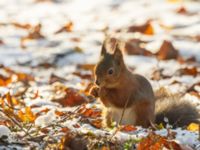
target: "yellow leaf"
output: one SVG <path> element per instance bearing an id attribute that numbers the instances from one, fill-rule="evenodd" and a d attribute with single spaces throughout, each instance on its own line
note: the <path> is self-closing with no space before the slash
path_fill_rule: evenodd
<path id="1" fill-rule="evenodd" d="M 199 131 L 199 127 L 200 125 L 196 123 L 190 123 L 187 128 L 187 130 L 192 131 Z"/>
<path id="2" fill-rule="evenodd" d="M 162 123 L 161 123 L 157 125 L 156 124 L 156 128 L 160 129 L 158 130 L 164 129 L 164 127 Z"/>
<path id="3" fill-rule="evenodd" d="M 34 113 L 32 112 L 30 107 L 26 107 L 25 110 L 25 112 L 20 111 L 22 110 L 18 111 L 18 115 L 19 119 L 23 122 L 34 122 L 36 118 L 36 115 L 32 114 Z"/>

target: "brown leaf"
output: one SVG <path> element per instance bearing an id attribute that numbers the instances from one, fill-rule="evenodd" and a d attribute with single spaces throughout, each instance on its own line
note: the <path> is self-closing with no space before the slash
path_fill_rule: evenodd
<path id="1" fill-rule="evenodd" d="M 66 79 L 58 76 L 52 73 L 49 80 L 49 84 L 51 84 L 55 82 L 59 82 L 63 83 L 67 81 Z"/>
<path id="2" fill-rule="evenodd" d="M 6 77 L 2 75 L 0 75 L 0 86 L 6 86 L 13 81 L 12 80 L 10 77 Z"/>
<path id="3" fill-rule="evenodd" d="M 131 26 L 128 28 L 128 32 L 138 32 L 149 35 L 153 35 L 154 34 L 154 30 L 152 26 L 150 21 L 147 21 L 147 22 L 141 25 L 135 25 Z"/>
<path id="4" fill-rule="evenodd" d="M 91 119 L 90 124 L 96 128 L 100 129 L 101 127 L 102 129 L 102 120 L 100 119 L 94 119 L 96 120 L 92 120 Z"/>
<path id="5" fill-rule="evenodd" d="M 66 113 L 56 110 L 55 113 L 57 116 L 62 116 L 66 115 Z"/>
<path id="6" fill-rule="evenodd" d="M 177 71 L 181 74 L 179 75 L 186 75 L 197 76 L 199 72 L 198 73 L 197 67 L 190 67 L 192 68 L 187 67 L 185 68 L 180 69 Z"/>
<path id="7" fill-rule="evenodd" d="M 137 128 L 131 125 L 125 125 L 121 127 L 120 130 L 125 132 L 129 132 L 137 130 Z"/>
<path id="8" fill-rule="evenodd" d="M 166 41 L 167 40 L 163 41 L 163 42 L 159 50 L 156 55 L 157 55 L 158 58 L 162 60 L 175 59 L 177 59 L 179 55 L 178 51 L 176 50 L 170 41 Z"/>
<path id="9" fill-rule="evenodd" d="M 77 67 L 79 69 L 88 70 L 93 71 L 95 66 L 95 64 L 78 64 Z"/>
<path id="10" fill-rule="evenodd" d="M 187 14 L 188 12 L 185 7 L 182 6 L 176 10 L 176 13 L 183 14 Z"/>
<path id="11" fill-rule="evenodd" d="M 28 24 L 23 24 L 15 22 L 11 23 L 11 24 L 18 28 L 25 29 L 31 29 L 32 26 L 31 25 L 27 23 Z"/>
<path id="12" fill-rule="evenodd" d="M 46 128 L 41 128 L 40 131 L 45 134 L 48 134 L 50 130 Z"/>
<path id="13" fill-rule="evenodd" d="M 142 47 L 141 44 L 142 44 L 145 42 L 138 39 L 133 39 L 125 43 L 124 51 L 129 55 L 139 55 L 148 56 L 152 56 L 153 54 L 149 51 Z"/>
<path id="14" fill-rule="evenodd" d="M 197 14 L 194 12 L 190 12 L 183 6 L 179 7 L 176 11 L 176 13 L 183 15 L 188 15 L 189 16 Z"/>
<path id="15" fill-rule="evenodd" d="M 54 33 L 57 34 L 63 32 L 71 32 L 73 29 L 73 25 L 74 27 L 73 22 L 69 21 L 71 22 L 69 22 L 64 25 L 65 26 L 61 28 L 57 31 Z"/>
<path id="16" fill-rule="evenodd" d="M 75 128 L 80 128 L 80 125 L 77 123 L 72 126 Z"/>
<path id="17" fill-rule="evenodd" d="M 152 74 L 151 75 L 151 79 L 154 80 L 158 80 L 156 81 L 163 79 L 171 78 L 172 77 L 168 75 L 164 75 L 163 73 L 163 69 L 157 69 L 159 70 L 154 70 Z"/>
<path id="18" fill-rule="evenodd" d="M 64 92 L 65 92 L 65 97 L 62 98 L 57 100 L 53 100 L 55 101 L 62 105 L 63 107 L 70 106 L 76 106 L 87 102 L 88 100 L 86 96 L 80 93 L 79 92 L 79 91 L 73 88 L 66 88 Z"/>
<path id="19" fill-rule="evenodd" d="M 47 108 L 44 108 L 46 109 L 43 109 L 35 114 L 36 118 L 37 117 L 44 113 L 45 114 L 51 109 Z M 32 105 L 31 108 L 34 108 Z M 37 105 L 37 107 L 38 107 L 38 106 Z"/>
<path id="20" fill-rule="evenodd" d="M 101 110 L 93 108 L 83 108 L 83 109 L 79 111 L 84 117 L 96 118 L 101 116 Z"/>
<path id="21" fill-rule="evenodd" d="M 180 64 L 191 63 L 195 63 L 197 61 L 196 58 L 197 57 L 192 56 L 188 58 L 184 59 L 184 58 L 180 56 L 179 55 L 178 60 Z"/>
<path id="22" fill-rule="evenodd" d="M 61 132 L 62 132 L 66 133 L 70 131 L 70 129 L 66 127 L 62 127 L 64 128 L 61 128 Z"/>
<path id="23" fill-rule="evenodd" d="M 137 150 L 160 150 L 164 148 L 164 147 L 168 149 L 179 150 L 181 150 L 181 148 L 179 144 L 173 141 L 167 139 L 167 137 L 161 136 L 154 133 L 150 133 L 146 138 L 142 139 L 142 140 L 138 145 Z"/>
<path id="24" fill-rule="evenodd" d="M 21 38 L 21 48 L 26 48 L 26 46 L 24 44 L 25 41 L 30 40 L 42 39 L 45 37 L 41 34 L 41 30 L 42 26 L 43 25 L 39 24 L 35 26 L 30 29 L 28 35 L 24 37 Z"/>

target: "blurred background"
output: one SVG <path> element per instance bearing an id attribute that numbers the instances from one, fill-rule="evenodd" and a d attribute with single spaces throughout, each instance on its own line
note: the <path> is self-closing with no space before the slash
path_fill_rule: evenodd
<path id="1" fill-rule="evenodd" d="M 161 74 L 164 72 L 164 77 L 178 75 L 177 70 L 181 69 L 183 63 L 195 62 L 195 66 L 199 66 L 200 56 L 200 2 L 191 0 L 94 0 L 96 1 L 88 0 L 0 0 L 0 64 L 33 74 L 42 77 L 43 81 L 47 80 L 53 73 L 72 81 L 71 73 L 77 70 L 80 65 L 90 65 L 90 70 L 80 74 L 92 74 L 92 66 L 97 62 L 102 42 L 106 35 L 113 37 L 125 43 L 125 48 L 121 50 L 125 53 L 125 60 L 132 70 L 142 74 L 151 79 L 161 79 L 155 76 L 159 69 L 164 70 Z M 188 79 L 183 81 L 189 81 Z"/>

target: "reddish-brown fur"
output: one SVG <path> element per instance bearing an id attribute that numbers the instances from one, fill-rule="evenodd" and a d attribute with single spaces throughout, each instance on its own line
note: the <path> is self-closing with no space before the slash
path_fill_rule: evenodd
<path id="1" fill-rule="evenodd" d="M 95 70 L 96 80 L 99 80 L 101 82 L 99 86 L 100 87 L 94 87 L 92 91 L 90 92 L 94 95 L 99 96 L 101 101 L 107 109 L 108 108 L 122 108 L 122 110 L 125 106 L 126 102 L 128 102 L 126 108 L 134 107 L 135 108 L 133 114 L 136 114 L 136 121 L 133 125 L 140 125 L 145 127 L 149 126 L 150 122 L 150 121 L 154 122 L 154 111 L 155 101 L 153 92 L 152 88 L 150 84 L 145 78 L 141 76 L 136 74 L 132 74 L 127 68 L 124 63 L 122 54 L 118 47 L 116 47 L 114 54 L 109 54 L 105 52 L 105 48 L 103 45 L 101 59 L 100 61 L 97 65 Z M 115 67 L 118 72 L 119 73 L 115 76 L 110 77 L 112 78 L 106 77 L 107 70 L 111 67 Z M 114 64 L 116 63 L 117 65 Z M 107 64 L 106 66 L 104 65 Z"/>
<path id="2" fill-rule="evenodd" d="M 185 101 L 181 101 L 180 97 L 176 97 L 176 99 L 173 97 L 164 98 L 160 97 L 155 98 L 152 88 L 149 82 L 142 76 L 136 74 L 132 74 L 127 68 L 123 60 L 123 56 L 117 45 L 115 49 L 113 54 L 107 53 L 105 42 L 103 43 L 100 60 L 97 64 L 95 70 L 95 74 L 96 82 L 98 85 L 93 87 L 90 92 L 94 97 L 99 97 L 108 112 L 105 117 L 105 121 L 108 126 L 114 121 L 118 121 L 122 116 L 122 111 L 125 107 L 126 102 L 127 104 L 126 109 L 128 113 L 124 113 L 122 124 L 130 123 L 133 125 L 139 125 L 144 127 L 148 127 L 154 122 L 159 123 L 163 122 L 164 117 L 169 118 L 169 123 L 173 125 L 179 126 L 183 126 L 187 125 L 192 122 L 199 122 L 200 116 L 198 110 L 190 103 Z M 111 68 L 114 74 L 110 75 L 108 73 Z M 156 112 L 155 109 L 155 102 L 156 104 Z"/>

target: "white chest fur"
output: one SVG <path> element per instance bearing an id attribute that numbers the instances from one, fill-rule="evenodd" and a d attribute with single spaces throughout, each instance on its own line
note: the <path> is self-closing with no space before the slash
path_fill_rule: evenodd
<path id="1" fill-rule="evenodd" d="M 118 108 L 111 106 L 113 107 L 109 107 L 107 111 L 107 113 L 109 113 L 110 118 L 111 116 L 111 120 L 116 122 L 117 124 L 120 121 L 121 117 L 122 117 L 121 125 L 122 123 L 122 125 L 125 124 L 134 125 L 136 121 L 136 115 L 133 107 L 127 108 L 125 110 L 123 116 L 122 115 L 123 111 L 123 108 Z"/>

